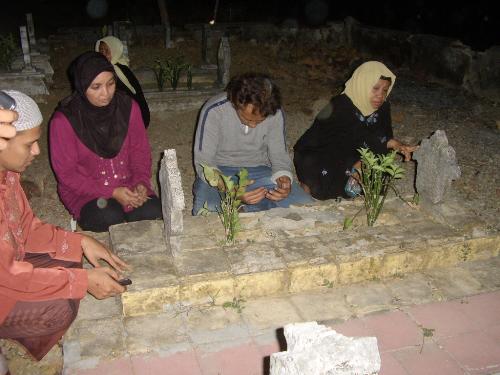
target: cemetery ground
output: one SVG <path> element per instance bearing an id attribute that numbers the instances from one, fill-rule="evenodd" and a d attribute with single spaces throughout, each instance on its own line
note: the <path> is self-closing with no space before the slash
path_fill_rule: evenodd
<path id="1" fill-rule="evenodd" d="M 63 340 L 65 374 L 261 374 L 269 370 L 269 354 L 286 349 L 281 330 L 286 323 L 316 320 L 350 336 L 377 336 L 382 360 L 382 374 L 492 374 L 500 372 L 500 300 L 499 221 L 500 107 L 492 101 L 475 99 L 456 88 L 431 79 L 422 72 L 410 72 L 403 68 L 395 71 L 397 81 L 391 96 L 394 136 L 408 143 L 416 143 L 438 129 L 445 131 L 451 146 L 455 149 L 463 177 L 453 183 L 445 205 L 411 208 L 395 198 L 391 199 L 377 227 L 370 229 L 361 224 L 343 232 L 335 213 L 352 212 L 361 202 L 327 202 L 317 207 L 324 221 L 311 222 L 310 213 L 298 209 L 271 229 L 272 217 L 245 218 L 244 245 L 219 249 L 216 239 L 219 228 L 217 218 L 189 218 L 193 179 L 192 142 L 198 111 L 153 113 L 148 132 L 152 146 L 155 183 L 162 150 L 176 148 L 186 202 L 185 233 L 193 238 L 189 246 L 206 248 L 194 253 L 198 263 L 186 256 L 175 268 L 164 245 L 160 223 L 117 226 L 113 235 L 95 235 L 108 243 L 114 239 L 114 249 L 137 267 L 133 286 L 125 297 L 96 302 L 90 295 L 83 300 L 79 317 Z M 364 58 L 352 50 L 317 48 L 283 44 L 265 45 L 235 41 L 232 45 L 232 74 L 250 70 L 270 73 L 281 87 L 287 119 L 287 139 L 290 149 L 329 98 L 338 92 L 354 61 Z M 70 217 L 58 199 L 55 180 L 49 165 L 46 141 L 47 123 L 57 102 L 70 92 L 64 69 L 72 58 L 88 48 L 72 42 L 50 45 L 51 62 L 54 67 L 54 84 L 41 108 L 45 121 L 41 155 L 24 175 L 34 211 L 45 220 L 69 229 Z M 30 363 L 17 347 L 3 341 L 14 374 L 55 374 L 64 366 L 58 346 L 40 364 Z M 164 54 L 159 44 L 142 42 L 130 48 L 132 69 L 151 65 L 156 54 Z M 412 199 L 415 162 L 403 163 L 407 176 L 397 185 L 403 197 Z M 187 39 L 176 46 L 194 64 L 199 63 L 199 45 Z M 331 257 L 332 247 L 340 252 Z"/>

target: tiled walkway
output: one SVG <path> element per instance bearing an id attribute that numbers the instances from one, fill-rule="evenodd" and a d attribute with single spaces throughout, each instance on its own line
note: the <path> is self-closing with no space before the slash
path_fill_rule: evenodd
<path id="1" fill-rule="evenodd" d="M 321 322 L 347 336 L 377 336 L 382 362 L 381 375 L 410 375 L 422 374 L 437 375 L 460 374 L 500 374 L 500 291 L 496 291 L 472 296 L 450 301 L 409 306 L 388 312 L 368 315 L 361 318 L 347 320 L 342 323 L 331 321 Z M 183 375 L 254 375 L 267 374 L 269 370 L 269 354 L 285 349 L 280 328 L 240 337 L 229 337 L 224 341 L 200 343 L 178 348 L 177 352 L 151 355 L 132 356 L 101 364 L 91 370 L 72 371 L 70 375 L 158 375 L 162 374 Z M 429 335 L 424 338 L 424 330 Z"/>

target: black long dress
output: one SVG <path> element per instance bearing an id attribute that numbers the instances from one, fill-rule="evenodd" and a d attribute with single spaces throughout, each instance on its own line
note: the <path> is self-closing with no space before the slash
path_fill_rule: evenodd
<path id="1" fill-rule="evenodd" d="M 334 198 L 341 196 L 348 197 L 343 190 L 349 176 L 345 173 L 350 171 L 352 167 L 360 158 L 357 148 L 368 148 L 376 154 L 384 154 L 388 152 L 387 143 L 393 136 L 391 121 L 390 105 L 387 101 L 376 111 L 365 118 L 345 93 L 332 98 L 328 105 L 318 114 L 312 125 L 301 137 L 294 146 L 294 162 L 298 179 L 309 187 L 314 198 L 322 200 Z"/>
<path id="2" fill-rule="evenodd" d="M 139 82 L 133 73 L 128 66 L 121 64 L 117 63 L 116 65 L 120 68 L 131 84 L 137 93 L 133 94 L 130 90 L 121 80 L 117 79 L 117 88 L 123 91 L 135 100 L 136 100 L 140 108 L 143 121 L 146 128 L 149 126 L 150 120 L 150 113 L 149 108 L 143 93 L 141 86 Z"/>

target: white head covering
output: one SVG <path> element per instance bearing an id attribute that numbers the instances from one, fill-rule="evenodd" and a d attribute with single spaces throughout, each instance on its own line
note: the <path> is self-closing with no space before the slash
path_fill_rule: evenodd
<path id="1" fill-rule="evenodd" d="M 116 65 L 117 63 L 128 66 L 129 64 L 129 59 L 123 53 L 124 48 L 123 44 L 120 39 L 113 36 L 108 36 L 98 40 L 95 45 L 95 51 L 99 53 L 99 47 L 101 42 L 104 42 L 108 47 L 110 51 L 111 57 L 111 63 L 113 66 L 116 74 L 120 80 L 124 85 L 128 87 L 133 94 L 136 94 L 136 91 L 125 75 L 120 68 Z"/>
<path id="2" fill-rule="evenodd" d="M 353 103 L 361 112 L 365 117 L 376 111 L 372 106 L 370 102 L 370 94 L 373 87 L 377 83 L 381 76 L 390 77 L 392 81 L 387 94 L 388 97 L 395 83 L 396 77 L 383 63 L 375 61 L 368 61 L 359 66 L 354 72 L 350 79 L 346 83 L 344 93 L 350 98 Z"/>
<path id="3" fill-rule="evenodd" d="M 18 114 L 18 119 L 11 124 L 16 128 L 17 131 L 22 131 L 31 129 L 40 126 L 43 120 L 43 118 L 39 108 L 35 101 L 32 98 L 21 92 L 13 90 L 2 90 L 7 94 L 11 96 L 16 102 L 16 106 L 15 110 Z"/>

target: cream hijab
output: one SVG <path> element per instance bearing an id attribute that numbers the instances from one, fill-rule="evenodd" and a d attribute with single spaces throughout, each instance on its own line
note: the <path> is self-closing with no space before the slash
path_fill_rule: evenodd
<path id="1" fill-rule="evenodd" d="M 384 64 L 376 61 L 368 61 L 359 66 L 354 72 L 350 79 L 346 82 L 344 93 L 350 98 L 353 103 L 361 112 L 365 117 L 376 111 L 370 103 L 370 94 L 373 87 L 378 81 L 381 76 L 390 77 L 392 82 L 388 90 L 387 97 L 388 97 L 395 83 L 396 77 Z"/>
<path id="2" fill-rule="evenodd" d="M 113 36 L 108 36 L 98 40 L 95 45 L 95 51 L 99 53 L 99 47 L 101 42 L 104 42 L 108 47 L 110 51 L 111 55 L 111 63 L 118 78 L 122 81 L 124 85 L 128 87 L 133 94 L 136 94 L 136 91 L 120 68 L 116 65 L 117 63 L 128 66 L 129 65 L 129 61 L 128 57 L 124 56 L 123 53 L 124 47 L 122 42 L 117 38 Z"/>

